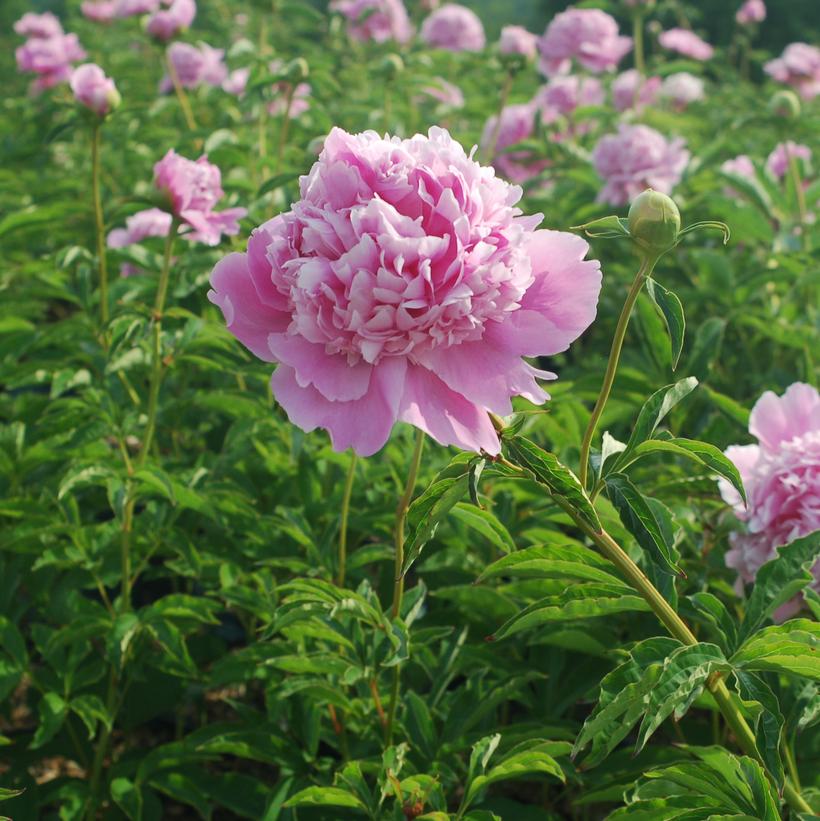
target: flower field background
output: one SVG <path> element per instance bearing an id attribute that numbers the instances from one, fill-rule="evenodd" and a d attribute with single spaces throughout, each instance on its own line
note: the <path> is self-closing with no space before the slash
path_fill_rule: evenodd
<path id="1" fill-rule="evenodd" d="M 0 815 L 28 819 L 517 820 L 815 819 L 820 813 L 820 564 L 820 342 L 820 177 L 820 6 L 799 0 L 515 2 L 436 3 L 431 0 L 271 0 L 98 0 L 32 3 L 4 0 L 0 12 L 4 88 L 0 126 Z"/>

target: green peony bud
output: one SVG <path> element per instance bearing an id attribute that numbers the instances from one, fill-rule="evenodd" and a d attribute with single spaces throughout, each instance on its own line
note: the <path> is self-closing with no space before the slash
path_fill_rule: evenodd
<path id="1" fill-rule="evenodd" d="M 297 84 L 305 80 L 309 75 L 309 66 L 305 59 L 300 57 L 290 61 L 284 68 L 283 73 L 289 82 Z"/>
<path id="2" fill-rule="evenodd" d="M 402 59 L 398 54 L 390 53 L 383 58 L 378 68 L 378 73 L 387 80 L 394 80 L 399 74 L 403 72 L 405 67 Z"/>
<path id="3" fill-rule="evenodd" d="M 780 90 L 773 95 L 768 104 L 768 111 L 776 116 L 788 119 L 795 119 L 799 117 L 801 112 L 801 106 L 800 99 L 794 91 L 788 90 Z"/>
<path id="4" fill-rule="evenodd" d="M 631 237 L 643 248 L 659 255 L 676 245 L 681 226 L 681 217 L 678 207 L 670 197 L 648 188 L 634 199 L 630 207 L 628 215 L 628 227 Z"/>

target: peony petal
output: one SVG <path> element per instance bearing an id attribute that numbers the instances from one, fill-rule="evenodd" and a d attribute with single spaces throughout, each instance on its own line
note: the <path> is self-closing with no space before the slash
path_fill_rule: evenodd
<path id="1" fill-rule="evenodd" d="M 763 447 L 771 451 L 776 450 L 780 444 L 810 431 L 820 429 L 820 394 L 813 386 L 803 383 L 793 383 L 780 398 L 771 391 L 765 392 L 758 400 L 751 412 L 749 426 L 750 433 L 757 437 Z"/>

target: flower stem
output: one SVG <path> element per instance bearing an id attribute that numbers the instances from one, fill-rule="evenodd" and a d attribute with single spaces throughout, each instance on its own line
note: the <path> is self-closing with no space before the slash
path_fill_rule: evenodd
<path id="1" fill-rule="evenodd" d="M 107 350 L 108 344 L 107 326 L 109 319 L 108 281 L 104 223 L 100 185 L 100 163 L 101 129 L 100 123 L 96 123 L 93 128 L 92 139 L 92 193 L 95 218 L 95 225 L 97 252 L 99 271 L 99 285 L 100 317 L 103 345 Z"/>
<path id="2" fill-rule="evenodd" d="M 169 75 L 189 130 L 192 131 L 197 131 L 197 126 L 189 100 L 179 78 L 179 76 L 168 52 L 166 52 L 166 63 L 169 71 Z"/>
<path id="3" fill-rule="evenodd" d="M 499 100 L 499 105 L 496 117 L 496 121 L 491 138 L 486 150 L 486 161 L 491 164 L 495 158 L 496 147 L 500 136 L 502 124 L 502 115 L 507 103 L 512 88 L 513 80 L 513 72 L 508 69 L 504 82 Z"/>
<path id="4" fill-rule="evenodd" d="M 633 15 L 633 37 L 634 59 L 635 67 L 639 74 L 644 75 L 645 71 L 644 46 L 644 18 L 642 12 L 638 11 Z"/>
<path id="5" fill-rule="evenodd" d="M 391 619 L 399 618 L 404 588 L 404 577 L 402 571 L 404 556 L 405 526 L 407 513 L 414 491 L 424 445 L 424 432 L 419 429 L 416 433 L 415 445 L 404 490 L 397 507 L 394 534 L 395 561 L 393 602 L 391 609 Z M 393 677 L 390 699 L 385 727 L 385 745 L 389 746 L 392 741 L 392 735 L 399 693 L 400 677 L 400 664 L 393 667 Z"/>
<path id="6" fill-rule="evenodd" d="M 290 124 L 290 115 L 296 88 L 295 84 L 290 82 L 286 94 L 286 102 L 283 120 L 280 130 L 279 135 L 276 172 L 281 172 L 286 142 Z"/>
<path id="7" fill-rule="evenodd" d="M 626 331 L 633 307 L 646 279 L 652 272 L 657 258 L 644 258 L 631 286 L 619 317 L 611 347 L 603 383 L 583 438 L 580 456 L 580 469 L 579 476 L 582 487 L 587 487 L 588 467 L 591 444 L 598 423 L 607 403 L 615 378 Z"/>
<path id="8" fill-rule="evenodd" d="M 358 458 L 355 452 L 351 452 L 351 457 L 348 469 L 343 493 L 338 550 L 337 585 L 343 588 L 345 581 L 347 550 L 347 540 L 349 509 Z"/>
<path id="9" fill-rule="evenodd" d="M 807 238 L 807 234 L 806 230 L 807 222 L 807 210 L 804 190 L 798 161 L 793 152 L 788 147 L 786 143 L 786 149 L 788 157 L 788 164 L 789 170 L 795 190 L 795 194 L 798 208 L 798 214 L 802 232 L 802 240 L 805 248 Z"/>

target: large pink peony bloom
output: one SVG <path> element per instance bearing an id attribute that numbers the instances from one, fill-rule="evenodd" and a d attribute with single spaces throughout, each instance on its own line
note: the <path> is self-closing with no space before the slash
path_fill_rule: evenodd
<path id="1" fill-rule="evenodd" d="M 112 21 L 117 15 L 117 0 L 85 0 L 81 4 L 81 12 L 83 16 L 90 20 L 101 23 L 107 23 Z"/>
<path id="2" fill-rule="evenodd" d="M 259 358 L 280 363 L 272 379 L 272 391 L 292 421 L 306 431 L 326 427 L 337 451 L 350 447 L 363 456 L 375 453 L 385 444 L 397 420 L 415 425 L 443 444 L 496 454 L 500 444 L 486 411 L 509 414 L 512 396 L 520 395 L 538 403 L 548 398 L 536 378 L 555 378 L 529 365 L 521 356 L 548 355 L 564 350 L 594 319 L 601 278 L 598 262 L 583 260 L 589 245 L 575 235 L 535 229 L 542 217 L 524 217 L 516 206 L 522 192 L 473 161 L 445 130 L 433 126 L 427 136 L 382 138 L 372 130 L 355 136 L 333 128 L 311 173 L 301 179 L 301 198 L 289 212 L 276 216 L 251 234 L 247 254 L 229 254 L 213 269 L 209 299 L 220 307 L 231 332 Z"/>
<path id="3" fill-rule="evenodd" d="M 480 51 L 486 46 L 486 37 L 480 18 L 471 10 L 459 4 L 447 3 L 428 16 L 423 22 L 420 33 L 422 41 L 433 47 L 456 52 L 463 51 Z"/>
<path id="4" fill-rule="evenodd" d="M 669 195 L 680 179 L 690 157 L 682 138 L 668 140 L 660 133 L 646 126 L 621 124 L 617 133 L 602 137 L 593 150 L 592 161 L 598 173 L 606 182 L 596 201 L 623 206 L 648 187 Z"/>
<path id="5" fill-rule="evenodd" d="M 496 133 L 498 135 L 490 161 L 499 174 L 514 183 L 522 184 L 536 177 L 548 166 L 549 162 L 543 159 L 534 160 L 528 150 L 512 151 L 504 150 L 533 136 L 535 125 L 536 107 L 531 103 L 506 106 L 501 112 L 499 124 L 498 115 L 491 116 L 485 124 L 480 143 L 481 154 L 486 156 L 492 148 L 491 144 Z"/>
<path id="6" fill-rule="evenodd" d="M 593 77 L 581 77 L 574 75 L 559 75 L 551 78 L 536 94 L 532 103 L 540 110 L 542 121 L 547 124 L 552 123 L 561 116 L 565 117 L 573 113 L 579 107 L 599 105 L 604 102 L 604 93 L 603 88 L 599 80 Z"/>
<path id="7" fill-rule="evenodd" d="M 169 150 L 165 157 L 154 166 L 154 179 L 156 187 L 168 196 L 172 212 L 192 230 L 185 233 L 186 238 L 209 245 L 218 245 L 222 233 L 233 236 L 239 232 L 238 220 L 245 216 L 247 212 L 245 208 L 232 208 L 219 212 L 212 211 L 214 207 L 224 194 L 221 184 L 221 174 L 219 168 L 208 161 L 205 154 L 194 162 Z"/>
<path id="8" fill-rule="evenodd" d="M 100 117 L 104 117 L 112 111 L 120 102 L 120 95 L 113 80 L 105 75 L 104 71 L 97 64 L 87 63 L 76 68 L 71 75 L 70 86 L 75 97 L 80 103 L 90 109 Z"/>
<path id="9" fill-rule="evenodd" d="M 820 48 L 805 43 L 797 42 L 787 46 L 780 57 L 765 64 L 764 69 L 772 78 L 779 82 L 788 84 L 795 88 L 803 98 L 809 100 L 820 95 Z"/>
<path id="10" fill-rule="evenodd" d="M 676 109 L 682 110 L 691 103 L 704 99 L 704 83 L 702 79 L 687 72 L 679 72 L 667 76 L 663 81 L 661 88 L 661 96 L 670 101 Z"/>
<path id="11" fill-rule="evenodd" d="M 342 14 L 347 20 L 347 32 L 352 39 L 362 42 L 373 40 L 380 43 L 392 40 L 405 44 L 413 37 L 413 30 L 403 0 L 332 0 L 329 8 Z"/>
<path id="12" fill-rule="evenodd" d="M 750 418 L 749 430 L 759 444 L 730 446 L 725 453 L 735 464 L 742 477 L 748 501 L 746 506 L 737 492 L 724 480 L 719 481 L 720 492 L 745 528 L 730 535 L 731 548 L 725 556 L 726 565 L 739 571 L 738 586 L 753 581 L 760 567 L 776 555 L 776 548 L 820 528 L 820 396 L 817 389 L 807 384 L 795 383 L 780 397 L 770 391 L 763 394 L 753 408 Z M 816 567 L 814 587 L 820 591 L 820 567 Z"/>
<path id="13" fill-rule="evenodd" d="M 155 38 L 162 41 L 167 41 L 189 28 L 195 18 L 197 9 L 195 0 L 173 0 L 168 8 L 156 11 L 149 19 L 146 28 L 148 33 Z"/>
<path id="14" fill-rule="evenodd" d="M 569 71 L 572 58 L 585 68 L 596 73 L 613 70 L 619 62 L 632 48 L 632 38 L 620 36 L 617 23 L 613 17 L 598 9 L 577 9 L 571 8 L 553 17 L 538 45 L 541 56 L 540 69 L 546 76 Z"/>
<path id="15" fill-rule="evenodd" d="M 611 85 L 613 104 L 617 111 L 623 112 L 631 109 L 640 110 L 647 105 L 651 105 L 657 99 L 662 83 L 661 78 L 656 76 L 645 77 L 635 69 L 630 69 L 618 75 Z"/>
<path id="16" fill-rule="evenodd" d="M 69 80 L 72 72 L 72 63 L 84 59 L 87 54 L 80 45 L 76 34 L 58 34 L 47 37 L 32 37 L 22 46 L 16 49 L 15 55 L 18 68 L 22 71 L 34 73 L 38 75 L 34 85 L 35 90 L 43 90 Z"/>
<path id="17" fill-rule="evenodd" d="M 736 21 L 742 25 L 748 25 L 752 23 L 762 22 L 766 17 L 766 7 L 763 0 L 746 0 L 736 14 Z"/>
<path id="18" fill-rule="evenodd" d="M 791 141 L 787 141 L 776 146 L 767 158 L 766 167 L 774 176 L 781 179 L 788 173 L 790 156 L 796 160 L 810 162 L 812 154 L 811 150 L 808 146 Z"/>
<path id="19" fill-rule="evenodd" d="M 714 54 L 714 48 L 688 29 L 673 28 L 662 32 L 659 36 L 658 41 L 663 48 L 674 51 L 696 60 L 702 61 L 709 60 Z"/>
<path id="20" fill-rule="evenodd" d="M 37 38 L 44 39 L 61 35 L 64 33 L 63 29 L 59 20 L 54 14 L 47 12 L 40 14 L 29 12 L 21 17 L 14 25 L 14 31 L 19 35 L 29 38 Z"/>
<path id="21" fill-rule="evenodd" d="M 499 43 L 499 50 L 501 54 L 514 54 L 521 55 L 529 59 L 534 58 L 537 51 L 538 36 L 530 32 L 522 26 L 514 25 L 509 25 L 502 28 Z"/>

